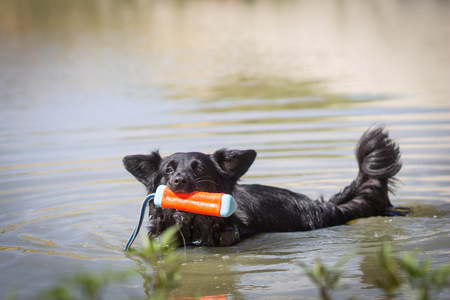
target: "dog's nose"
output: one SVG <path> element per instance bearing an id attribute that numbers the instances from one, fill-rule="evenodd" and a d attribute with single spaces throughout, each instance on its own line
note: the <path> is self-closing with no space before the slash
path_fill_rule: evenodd
<path id="1" fill-rule="evenodd" d="M 172 182 L 173 187 L 170 188 L 174 191 L 185 191 L 189 184 L 189 180 L 187 176 L 179 173 L 180 174 L 177 174 L 173 177 Z"/>

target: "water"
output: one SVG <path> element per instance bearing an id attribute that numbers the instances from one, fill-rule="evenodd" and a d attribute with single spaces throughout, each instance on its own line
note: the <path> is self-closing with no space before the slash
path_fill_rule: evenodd
<path id="1" fill-rule="evenodd" d="M 450 3 L 446 1 L 409 2 L 393 1 L 72 1 L 23 0 L 0 2 L 0 296 L 16 290 L 18 299 L 32 299 L 43 289 L 53 285 L 61 278 L 79 271 L 125 270 L 137 264 L 121 252 L 137 220 L 144 189 L 121 165 L 122 156 L 158 149 L 164 154 L 181 151 L 211 152 L 222 147 L 257 150 L 259 156 L 242 181 L 284 187 L 315 197 L 330 197 L 353 179 L 358 171 L 352 151 L 360 135 L 372 124 L 385 123 L 401 147 L 404 167 L 397 177 L 402 181 L 392 199 L 395 204 L 412 207 L 415 213 L 403 218 L 369 218 L 341 226 L 308 232 L 261 234 L 230 248 L 188 248 L 182 269 L 183 281 L 172 297 L 190 297 L 225 294 L 229 299 L 312 299 L 318 294 L 297 264 L 312 263 L 317 255 L 330 265 L 347 253 L 353 257 L 343 267 L 346 289 L 335 294 L 338 299 L 356 294 L 360 300 L 381 297 L 381 291 L 375 288 L 376 268 L 371 258 L 384 241 L 390 241 L 395 251 L 419 249 L 419 258 L 432 258 L 434 266 L 450 262 L 450 201 L 450 26 Z M 138 275 L 126 285 L 106 293 L 108 298 L 145 297 L 141 279 Z M 437 298 L 450 297 L 448 289 Z M 134 246 L 142 246 L 139 236 Z"/>

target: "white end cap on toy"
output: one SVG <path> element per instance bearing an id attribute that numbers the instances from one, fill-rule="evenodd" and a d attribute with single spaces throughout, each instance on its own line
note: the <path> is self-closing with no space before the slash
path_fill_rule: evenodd
<path id="1" fill-rule="evenodd" d="M 165 185 L 159 185 L 157 189 L 156 190 L 154 200 L 154 204 L 159 207 L 161 207 L 161 204 L 165 188 L 168 187 Z"/>
<path id="2" fill-rule="evenodd" d="M 227 194 L 223 194 L 222 197 L 221 201 L 220 214 L 221 217 L 228 217 L 232 215 L 236 210 L 237 208 L 237 204 L 233 197 L 231 195 Z"/>

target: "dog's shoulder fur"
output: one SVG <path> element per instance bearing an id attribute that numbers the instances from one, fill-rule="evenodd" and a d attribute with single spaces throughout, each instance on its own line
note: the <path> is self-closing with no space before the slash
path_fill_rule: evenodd
<path id="1" fill-rule="evenodd" d="M 196 214 L 169 209 L 161 209 L 150 202 L 150 217 L 149 236 L 160 235 L 168 227 L 176 225 L 179 229 L 180 237 L 186 243 L 211 246 L 226 246 L 231 245 L 252 234 L 264 232 L 280 232 L 309 230 L 343 224 L 353 219 L 385 214 L 391 206 L 387 192 L 392 191 L 394 177 L 401 168 L 399 147 L 388 136 L 387 131 L 382 127 L 376 127 L 367 131 L 361 138 L 356 148 L 356 155 L 359 167 L 359 174 L 352 183 L 326 202 L 319 200 L 314 201 L 304 195 L 280 188 L 254 184 L 238 184 L 239 179 L 246 173 L 256 158 L 256 152 L 252 150 L 233 150 L 221 149 L 209 155 L 197 152 L 177 153 L 162 158 L 158 151 L 154 151 L 147 155 L 127 155 L 123 160 L 126 169 L 145 185 L 148 193 L 153 193 L 160 184 L 168 185 L 172 191 L 189 193 L 195 191 L 216 192 L 232 194 L 238 205 L 236 212 L 228 218 L 223 218 Z"/>

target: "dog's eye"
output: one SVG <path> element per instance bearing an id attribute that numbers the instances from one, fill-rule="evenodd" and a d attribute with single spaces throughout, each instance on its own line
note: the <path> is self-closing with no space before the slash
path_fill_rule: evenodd
<path id="1" fill-rule="evenodd" d="M 204 169 L 200 166 L 199 165 L 196 169 L 196 173 L 200 175 L 204 173 Z"/>
<path id="2" fill-rule="evenodd" d="M 167 167 L 165 171 L 166 174 L 172 174 L 174 171 L 172 167 Z"/>
<path id="3" fill-rule="evenodd" d="M 196 176 L 203 174 L 204 170 L 198 161 L 193 161 L 191 164 L 191 168 L 193 172 Z"/>

